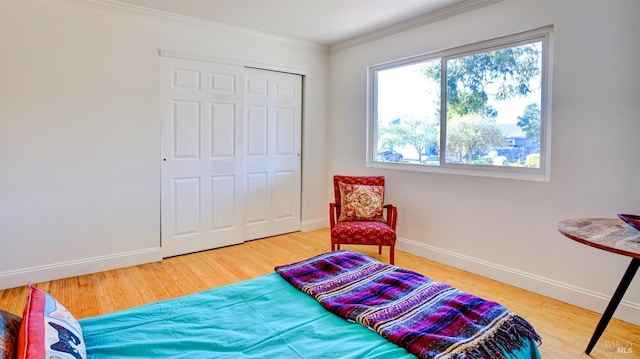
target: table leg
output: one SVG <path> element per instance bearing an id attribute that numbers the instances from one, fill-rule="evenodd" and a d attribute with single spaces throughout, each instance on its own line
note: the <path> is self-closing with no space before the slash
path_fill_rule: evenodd
<path id="1" fill-rule="evenodd" d="M 633 257 L 624 275 L 610 301 L 598 324 L 588 345 L 585 351 L 586 354 L 589 355 L 607 326 L 614 313 L 617 308 L 640 265 L 640 258 Z"/>

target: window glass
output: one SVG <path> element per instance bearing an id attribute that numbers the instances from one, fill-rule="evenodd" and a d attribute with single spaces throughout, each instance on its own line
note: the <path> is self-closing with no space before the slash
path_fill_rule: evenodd
<path id="1" fill-rule="evenodd" d="M 446 99 L 446 162 L 482 165 L 528 167 L 539 168 L 541 81 L 541 41 L 537 42 L 448 59 L 446 63 Z"/>
<path id="2" fill-rule="evenodd" d="M 370 164 L 383 167 L 389 164 L 402 170 L 404 164 L 407 169 L 486 175 L 516 173 L 519 179 L 528 173 L 548 181 L 548 132 L 549 115 L 544 102 L 545 88 L 550 85 L 545 80 L 548 33 L 510 37 L 470 46 L 396 61 L 370 68 L 371 83 L 370 114 Z"/>
<path id="3" fill-rule="evenodd" d="M 426 163 L 429 157 L 437 156 L 440 146 L 440 81 L 425 75 L 425 71 L 431 68 L 439 66 L 439 60 L 421 62 L 395 67 L 378 72 L 378 141 L 377 161 L 421 163 Z"/>

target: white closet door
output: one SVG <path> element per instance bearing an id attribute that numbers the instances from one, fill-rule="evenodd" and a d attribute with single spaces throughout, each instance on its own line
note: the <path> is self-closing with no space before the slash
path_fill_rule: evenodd
<path id="1" fill-rule="evenodd" d="M 302 76 L 293 74 L 253 69 L 246 69 L 245 92 L 245 189 L 245 240 L 251 240 L 300 230 L 301 166 L 301 132 Z"/>
<path id="2" fill-rule="evenodd" d="M 161 204 L 161 243 L 164 257 L 187 253 L 239 243 L 244 241 L 243 203 L 245 186 L 243 172 L 243 123 L 244 67 L 164 57 L 162 62 L 162 125 Z"/>

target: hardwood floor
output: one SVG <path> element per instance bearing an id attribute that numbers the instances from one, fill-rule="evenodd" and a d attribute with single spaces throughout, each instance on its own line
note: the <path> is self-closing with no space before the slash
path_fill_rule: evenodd
<path id="1" fill-rule="evenodd" d="M 61 302 L 78 318 L 94 316 L 196 292 L 222 285 L 271 273 L 274 266 L 300 260 L 329 250 L 329 234 L 327 229 L 303 233 L 299 232 L 249 242 L 239 245 L 170 258 L 158 262 L 36 284 L 39 288 L 48 292 Z M 499 302 L 530 321 L 542 337 L 543 343 L 540 349 L 543 358 L 576 358 L 587 357 L 583 352 L 601 315 L 562 302 L 400 251 L 396 251 L 396 265 L 417 271 L 436 280 L 448 283 L 462 290 Z M 613 319 L 591 354 L 591 358 L 640 358 L 640 327 L 619 320 Z M 28 291 L 24 286 L 0 291 L 0 308 L 21 315 Z M 384 261 L 388 261 L 388 249 L 384 249 L 381 256 L 377 254 L 377 246 L 343 246 L 343 248 L 356 250 Z"/>

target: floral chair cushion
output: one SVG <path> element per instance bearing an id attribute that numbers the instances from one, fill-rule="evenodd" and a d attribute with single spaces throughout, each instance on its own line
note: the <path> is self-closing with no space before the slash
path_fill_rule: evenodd
<path id="1" fill-rule="evenodd" d="M 349 184 L 339 182 L 341 202 L 341 210 L 338 222 L 353 221 L 385 221 L 383 216 L 384 194 L 384 186 Z"/>
<path id="2" fill-rule="evenodd" d="M 338 222 L 335 227 L 331 229 L 331 238 L 334 244 L 370 244 L 387 246 L 391 246 L 395 245 L 396 239 L 396 234 L 394 230 L 389 227 L 386 223 L 382 222 L 363 221 L 357 222 Z"/>

